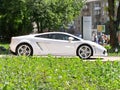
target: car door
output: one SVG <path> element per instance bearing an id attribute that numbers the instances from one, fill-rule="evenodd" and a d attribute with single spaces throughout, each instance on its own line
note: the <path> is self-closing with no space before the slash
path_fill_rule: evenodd
<path id="1" fill-rule="evenodd" d="M 56 33 L 52 34 L 49 35 L 50 43 L 47 44 L 48 50 L 50 53 L 50 54 L 55 55 L 76 55 L 75 42 L 76 41 L 69 42 L 68 38 L 72 36 L 70 36 L 65 34 L 61 34 Z"/>
<path id="2" fill-rule="evenodd" d="M 49 34 L 41 34 L 43 35 L 39 35 L 35 36 L 34 42 L 36 43 L 39 48 L 38 53 L 39 51 L 40 55 L 45 55 L 50 54 L 50 51 L 47 49 L 50 48 L 46 46 L 50 46 L 48 45 L 52 42 L 51 41 L 49 38 Z"/>

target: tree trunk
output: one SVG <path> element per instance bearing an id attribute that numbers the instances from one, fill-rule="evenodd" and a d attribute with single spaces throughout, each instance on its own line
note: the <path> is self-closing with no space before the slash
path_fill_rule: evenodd
<path id="1" fill-rule="evenodd" d="M 110 45 L 114 48 L 115 48 L 117 44 L 116 31 L 114 19 L 115 13 L 115 9 L 114 11 L 115 7 L 115 0 L 108 0 L 108 9 L 110 22 L 109 24 L 110 36 Z"/>
<path id="2" fill-rule="evenodd" d="M 119 0 L 119 4 L 117 12 L 117 17 L 116 20 L 117 18 L 116 23 L 116 30 L 119 30 L 120 18 L 120 2 Z"/>
<path id="3" fill-rule="evenodd" d="M 42 21 L 40 21 L 40 32 L 38 33 L 43 33 L 43 28 Z"/>
<path id="4" fill-rule="evenodd" d="M 38 32 L 40 32 L 40 26 L 38 21 L 36 22 L 37 26 Z"/>

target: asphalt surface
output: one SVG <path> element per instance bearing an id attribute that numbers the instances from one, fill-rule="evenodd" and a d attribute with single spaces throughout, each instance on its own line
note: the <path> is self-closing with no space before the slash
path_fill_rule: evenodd
<path id="1" fill-rule="evenodd" d="M 87 61 L 96 61 L 96 59 L 99 59 L 103 61 L 120 61 L 120 56 L 107 56 L 105 57 L 92 57 L 89 59 L 84 60 Z M 14 55 L 0 55 L 0 58 L 8 56 L 10 56 L 14 57 Z"/>
<path id="2" fill-rule="evenodd" d="M 92 58 L 86 60 L 92 61 L 96 61 L 94 60 L 99 59 L 103 61 L 120 61 L 120 56 L 108 56 L 104 57 L 90 57 Z"/>

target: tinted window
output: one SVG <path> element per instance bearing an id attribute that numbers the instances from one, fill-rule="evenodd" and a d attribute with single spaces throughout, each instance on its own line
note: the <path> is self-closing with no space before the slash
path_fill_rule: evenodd
<path id="1" fill-rule="evenodd" d="M 51 39 L 64 40 L 68 40 L 68 39 L 70 36 L 63 34 L 46 34 L 42 35 L 34 36 L 36 37 L 47 38 Z"/>
<path id="2" fill-rule="evenodd" d="M 70 36 L 63 34 L 50 34 L 50 37 L 48 38 L 52 39 L 63 40 L 68 40 L 68 39 Z"/>
<path id="3" fill-rule="evenodd" d="M 69 36 L 70 38 L 71 36 L 64 34 L 46 34 L 42 35 L 34 36 L 36 37 L 47 38 L 51 39 L 64 40 L 68 40 Z M 74 39 L 74 41 L 79 41 L 79 39 L 73 37 Z"/>
<path id="4" fill-rule="evenodd" d="M 80 40 L 76 38 L 75 37 L 73 41 L 80 41 Z"/>
<path id="5" fill-rule="evenodd" d="M 36 37 L 47 38 L 49 38 L 49 34 L 45 34 L 43 35 L 38 35 L 34 37 Z"/>

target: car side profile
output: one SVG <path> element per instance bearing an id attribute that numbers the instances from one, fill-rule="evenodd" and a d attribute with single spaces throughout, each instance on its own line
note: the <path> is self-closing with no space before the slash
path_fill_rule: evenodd
<path id="1" fill-rule="evenodd" d="M 21 36 L 13 37 L 11 38 L 10 49 L 12 52 L 16 54 L 21 56 L 22 55 L 30 56 L 31 55 L 47 55 L 49 54 L 57 56 L 78 56 L 83 59 L 86 59 L 91 57 L 92 56 L 106 56 L 107 54 L 107 50 L 102 46 L 98 44 L 91 41 L 85 40 L 82 39 L 78 37 L 71 34 L 70 34 L 63 32 L 45 32 L 47 33 L 34 34 Z"/>

